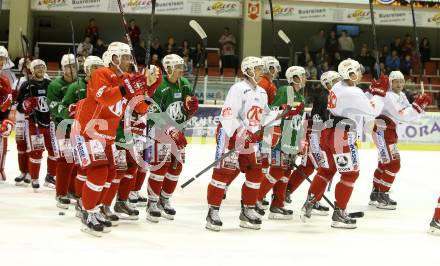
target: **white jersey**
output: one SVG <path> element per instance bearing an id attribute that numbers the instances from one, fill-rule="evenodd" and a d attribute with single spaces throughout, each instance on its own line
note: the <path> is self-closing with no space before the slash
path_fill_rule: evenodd
<path id="1" fill-rule="evenodd" d="M 392 120 L 396 125 L 401 123 L 410 122 L 414 121 L 418 119 L 422 116 L 422 113 L 418 113 L 412 106 L 409 102 L 406 96 L 403 92 L 397 93 L 392 91 L 388 91 L 384 100 L 385 104 L 381 114 L 386 116 Z"/>
<path id="2" fill-rule="evenodd" d="M 359 116 L 376 117 L 380 114 L 384 106 L 384 98 L 376 95 L 369 99 L 365 93 L 359 88 L 355 86 L 348 86 L 345 82 L 341 81 L 333 86 L 329 94 L 328 99 L 328 110 L 335 116 L 345 117 L 354 120 Z"/>
<path id="3" fill-rule="evenodd" d="M 227 135 L 231 137 L 238 128 L 243 127 L 254 133 L 260 129 L 270 112 L 267 102 L 267 94 L 265 90 L 258 85 L 255 89 L 248 81 L 244 80 L 233 85 L 229 90 L 221 112 L 220 121 Z"/>

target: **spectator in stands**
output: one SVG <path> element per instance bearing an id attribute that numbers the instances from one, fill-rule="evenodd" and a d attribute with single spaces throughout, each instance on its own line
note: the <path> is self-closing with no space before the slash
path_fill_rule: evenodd
<path id="1" fill-rule="evenodd" d="M 306 65 L 305 69 L 308 74 L 308 79 L 313 80 L 317 80 L 318 76 L 318 70 L 314 64 L 313 60 L 309 60 L 307 63 L 307 67 Z"/>
<path id="2" fill-rule="evenodd" d="M 412 67 L 412 62 L 411 57 L 410 55 L 406 55 L 402 61 L 400 67 L 401 72 L 405 75 L 409 75 L 411 73 Z"/>
<path id="3" fill-rule="evenodd" d="M 87 56 L 92 54 L 93 52 L 93 46 L 91 42 L 91 38 L 89 37 L 85 37 L 84 41 L 78 45 L 77 49 L 77 53 L 81 55 L 85 55 L 87 58 Z"/>
<path id="4" fill-rule="evenodd" d="M 391 51 L 395 50 L 396 52 L 397 50 L 398 55 L 401 55 L 402 53 L 401 48 L 402 42 L 401 44 L 401 39 L 398 35 L 396 38 L 395 36 L 395 39 L 393 43 L 391 43 L 390 48 Z"/>
<path id="5" fill-rule="evenodd" d="M 402 44 L 401 48 L 402 52 L 402 56 L 411 55 L 414 48 L 415 47 L 411 37 L 411 35 L 407 34 L 405 35 L 405 39 Z"/>
<path id="6" fill-rule="evenodd" d="M 150 64 L 162 68 L 162 63 L 161 65 L 160 59 L 158 54 L 154 53 L 153 55 L 152 53 L 151 60 Z"/>
<path id="7" fill-rule="evenodd" d="M 379 67 L 380 65 L 380 73 L 382 74 L 386 74 L 388 73 L 386 69 L 386 66 L 384 62 L 380 62 Z"/>
<path id="8" fill-rule="evenodd" d="M 137 64 L 142 65 L 146 65 L 145 59 L 146 61 L 146 55 L 145 42 L 142 38 L 139 43 L 133 44 L 133 49 L 134 51 Z"/>
<path id="9" fill-rule="evenodd" d="M 318 70 L 318 78 L 320 78 L 323 73 L 329 71 L 330 69 L 330 67 L 328 61 L 326 61 L 322 62 L 322 63 Z"/>
<path id="10" fill-rule="evenodd" d="M 316 53 L 313 59 L 314 62 L 316 66 L 320 66 L 321 64 L 325 59 L 326 54 L 325 53 L 325 49 L 323 48 L 317 53 Z"/>
<path id="11" fill-rule="evenodd" d="M 385 63 L 388 70 L 389 71 L 399 70 L 400 66 L 400 59 L 396 50 L 393 50 L 391 54 L 387 56 L 386 61 Z"/>
<path id="12" fill-rule="evenodd" d="M 342 56 L 343 59 L 350 58 L 353 56 L 353 51 L 354 53 L 355 47 L 352 38 L 349 36 L 346 30 L 343 30 L 341 35 L 338 40 L 340 49 Z"/>
<path id="13" fill-rule="evenodd" d="M 152 42 L 151 45 L 150 51 L 151 53 L 151 59 L 155 53 L 157 55 L 159 60 L 163 58 L 163 49 L 161 45 L 160 40 L 158 37 L 155 37 Z"/>
<path id="14" fill-rule="evenodd" d="M 313 60 L 312 54 L 310 52 L 309 47 L 307 44 L 305 47 L 304 45 L 303 53 L 298 56 L 298 65 L 301 66 L 305 66 L 307 61 Z"/>
<path id="15" fill-rule="evenodd" d="M 320 29 L 317 34 L 311 37 L 310 42 L 310 48 L 312 55 L 314 55 L 320 52 L 321 52 L 321 50 L 325 48 L 326 39 L 325 37 L 325 33 L 324 29 Z"/>
<path id="16" fill-rule="evenodd" d="M 326 53 L 331 55 L 332 56 L 337 52 L 339 51 L 339 44 L 338 40 L 336 36 L 336 33 L 333 29 L 330 33 L 329 37 L 327 38 L 325 46 L 326 52 Z"/>
<path id="17" fill-rule="evenodd" d="M 97 26 L 96 25 L 96 20 L 93 18 L 92 17 L 89 21 L 89 23 L 85 31 L 85 37 L 89 37 L 91 39 L 91 43 L 94 45 L 96 44 L 99 37 L 99 30 Z"/>
<path id="18" fill-rule="evenodd" d="M 389 47 L 388 45 L 384 45 L 382 51 L 380 52 L 379 61 L 379 62 L 384 63 L 385 63 L 386 59 L 386 58 L 389 54 Z"/>
<path id="19" fill-rule="evenodd" d="M 102 57 L 103 53 L 107 50 L 107 46 L 106 46 L 101 38 L 98 38 L 96 43 L 97 44 L 93 46 L 93 55 L 96 56 Z"/>
<path id="20" fill-rule="evenodd" d="M 193 66 L 195 66 L 195 68 L 197 64 L 200 59 L 203 52 L 202 45 L 201 41 L 200 43 L 199 41 L 196 45 L 196 49 L 193 55 L 192 62 L 193 62 Z"/>
<path id="21" fill-rule="evenodd" d="M 222 66 L 221 73 L 223 73 L 223 68 L 229 68 L 231 67 L 235 69 L 237 68 L 236 63 L 236 53 L 235 48 L 236 44 L 236 40 L 235 36 L 231 33 L 229 27 L 225 27 L 223 33 L 220 38 L 219 40 L 221 56 Z"/>
<path id="22" fill-rule="evenodd" d="M 431 55 L 431 49 L 430 42 L 428 38 L 424 37 L 421 42 L 420 47 L 421 59 L 424 64 L 429 61 L 430 61 Z"/>
<path id="23" fill-rule="evenodd" d="M 337 71 L 337 69 L 341 61 L 343 60 L 341 55 L 340 52 L 336 52 L 334 55 L 334 56 L 331 63 L 331 69 L 333 69 Z"/>
<path id="24" fill-rule="evenodd" d="M 179 51 L 178 54 L 183 58 L 185 56 L 190 56 L 191 51 L 190 48 L 188 40 L 184 40 L 181 47 L 179 47 Z"/>
<path id="25" fill-rule="evenodd" d="M 184 62 L 184 73 L 185 77 L 191 77 L 192 75 L 193 68 L 191 60 L 189 54 L 183 56 Z"/>
<path id="26" fill-rule="evenodd" d="M 374 69 L 375 60 L 370 54 L 367 47 L 366 46 L 362 46 L 360 54 L 357 56 L 356 60 L 361 64 L 364 66 L 366 74 L 367 73 L 372 73 L 373 67 Z"/>
<path id="27" fill-rule="evenodd" d="M 165 46 L 165 55 L 172 54 L 177 54 L 178 50 L 176 46 L 174 37 L 170 36 L 168 38 L 167 44 Z"/>
<path id="28" fill-rule="evenodd" d="M 133 44 L 136 44 L 140 42 L 140 38 L 141 32 L 140 28 L 136 25 L 136 23 L 135 19 L 131 19 L 129 23 L 129 35 L 131 40 Z"/>

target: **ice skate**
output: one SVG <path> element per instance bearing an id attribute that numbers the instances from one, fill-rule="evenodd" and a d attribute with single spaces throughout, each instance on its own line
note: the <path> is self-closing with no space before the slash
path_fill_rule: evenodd
<path id="1" fill-rule="evenodd" d="M 261 201 L 257 201 L 256 203 L 255 210 L 258 216 L 258 218 L 260 218 L 261 219 L 265 214 L 264 208 Z"/>
<path id="2" fill-rule="evenodd" d="M 378 199 L 379 191 L 375 188 L 374 187 L 370 195 L 370 200 L 368 204 L 371 206 L 377 206 L 378 204 Z"/>
<path id="3" fill-rule="evenodd" d="M 433 235 L 435 235 L 440 236 L 440 220 L 437 220 L 433 219 L 430 224 L 430 228 L 428 232 Z"/>
<path id="4" fill-rule="evenodd" d="M 332 218 L 332 222 L 331 227 L 336 228 L 350 229 L 354 229 L 357 228 L 356 224 L 356 220 L 349 217 L 348 214 L 345 209 L 342 209 L 335 207 Z"/>
<path id="5" fill-rule="evenodd" d="M 146 207 L 147 205 L 148 200 L 147 198 L 142 196 L 139 192 L 140 191 L 136 191 L 138 197 L 138 201 L 137 206 L 140 207 Z"/>
<path id="6" fill-rule="evenodd" d="M 139 218 L 139 211 L 129 206 L 126 201 L 116 201 L 115 205 L 114 206 L 114 210 L 117 216 L 122 220 L 138 220 Z"/>
<path id="7" fill-rule="evenodd" d="M 329 215 L 329 208 L 325 206 L 321 205 L 321 203 L 320 202 L 316 202 L 313 206 L 312 210 L 312 214 L 315 215 L 321 216 L 325 216 Z"/>
<path id="8" fill-rule="evenodd" d="M 135 191 L 131 191 L 129 192 L 128 201 L 131 207 L 133 207 L 133 208 L 137 206 L 138 202 L 138 196 L 136 192 Z"/>
<path id="9" fill-rule="evenodd" d="M 79 199 L 79 197 L 74 194 L 75 193 L 70 192 L 67 194 L 67 198 L 70 200 L 70 204 L 75 205 L 76 207 L 76 203 Z"/>
<path id="10" fill-rule="evenodd" d="M 37 193 L 40 187 L 40 185 L 38 179 L 34 180 L 31 181 L 31 185 L 35 193 Z"/>
<path id="11" fill-rule="evenodd" d="M 103 232 L 106 233 L 110 232 L 111 231 L 112 223 L 104 214 L 101 210 L 101 209 L 98 210 L 100 211 L 96 213 L 96 218 L 103 226 Z"/>
<path id="12" fill-rule="evenodd" d="M 53 189 L 55 189 L 56 186 L 56 182 L 54 177 L 48 174 L 47 174 L 45 178 L 45 181 L 43 185 L 46 187 Z"/>
<path id="13" fill-rule="evenodd" d="M 67 198 L 67 196 L 58 196 L 60 195 L 56 196 L 56 202 L 57 200 L 56 206 L 61 209 L 67 210 L 69 208 L 69 204 L 71 203 L 70 199 Z"/>
<path id="14" fill-rule="evenodd" d="M 119 218 L 116 214 L 112 212 L 109 206 L 102 205 L 98 208 L 100 208 L 100 211 L 106 218 L 108 220 L 111 222 L 113 227 L 118 226 L 119 222 Z M 81 200 L 77 201 L 80 202 Z M 82 203 L 81 204 L 82 206 Z"/>
<path id="15" fill-rule="evenodd" d="M 301 211 L 300 217 L 301 221 L 305 223 L 308 220 L 306 219 L 310 219 L 313 211 L 313 207 L 316 203 L 315 198 L 316 197 L 311 194 L 308 194 L 307 199 L 302 208 Z"/>
<path id="16" fill-rule="evenodd" d="M 269 202 L 265 199 L 267 198 L 263 198 L 262 202 L 261 200 L 262 206 L 263 208 L 261 209 L 266 210 L 269 208 Z"/>
<path id="17" fill-rule="evenodd" d="M 378 204 L 375 206 L 379 209 L 394 210 L 395 210 L 397 206 L 397 202 L 391 199 L 388 192 L 378 192 L 378 196 L 377 200 Z"/>
<path id="18" fill-rule="evenodd" d="M 208 212 L 206 219 L 207 222 L 205 228 L 209 230 L 216 231 L 220 231 L 223 223 L 222 222 L 219 216 L 219 207 L 210 206 Z"/>
<path id="19" fill-rule="evenodd" d="M 29 174 L 27 173 L 21 173 L 19 176 L 14 179 L 15 183 L 16 186 L 20 186 L 27 187 L 30 183 L 31 179 Z"/>
<path id="20" fill-rule="evenodd" d="M 174 220 L 174 217 L 176 213 L 175 209 L 171 207 L 170 201 L 169 199 L 164 197 L 160 197 L 159 201 L 157 205 L 160 210 L 161 210 L 161 215 L 162 217 L 170 220 Z"/>
<path id="21" fill-rule="evenodd" d="M 104 229 L 104 226 L 98 220 L 96 216 L 98 211 L 94 210 L 96 211 L 83 211 L 83 214 L 81 220 L 82 222 L 82 226 L 81 231 L 92 235 L 97 237 L 101 237 Z"/>
<path id="22" fill-rule="evenodd" d="M 269 209 L 269 219 L 274 220 L 292 220 L 293 218 L 293 211 L 291 210 L 286 209 L 282 207 L 276 207 L 272 205 L 271 205 Z"/>
<path id="23" fill-rule="evenodd" d="M 240 221 L 240 227 L 250 229 L 258 230 L 261 228 L 261 224 L 262 222 L 260 218 L 259 219 L 255 211 L 255 207 L 249 207 L 243 206 L 239 217 Z"/>
<path id="24" fill-rule="evenodd" d="M 80 201 L 79 199 L 76 203 L 75 208 L 76 215 L 75 213 L 75 215 L 76 217 L 81 219 L 83 210 L 82 203 L 81 199 Z"/>
<path id="25" fill-rule="evenodd" d="M 289 190 L 286 191 L 285 200 L 284 199 L 285 203 L 290 204 L 292 203 L 291 194 L 293 193 Z"/>
<path id="26" fill-rule="evenodd" d="M 156 223 L 158 222 L 160 217 L 161 217 L 161 211 L 158 207 L 158 202 L 149 200 L 147 206 L 147 210 L 146 208 L 147 215 L 146 219 L 151 222 Z"/>

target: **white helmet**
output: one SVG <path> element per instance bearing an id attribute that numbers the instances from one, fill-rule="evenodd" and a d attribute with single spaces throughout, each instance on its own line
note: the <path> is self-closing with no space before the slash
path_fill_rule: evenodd
<path id="1" fill-rule="evenodd" d="M 263 60 L 258 57 L 250 56 L 243 58 L 241 65 L 241 70 L 244 75 L 250 78 L 255 78 L 255 68 L 259 66 L 263 67 L 264 65 Z M 253 72 L 253 76 L 249 76 L 247 72 L 248 68 L 249 69 Z"/>
<path id="2" fill-rule="evenodd" d="M 275 57 L 269 56 L 264 56 L 266 57 L 262 57 L 263 64 L 263 72 L 265 73 L 269 73 L 270 71 L 270 67 L 275 67 L 273 68 L 277 71 L 275 72 L 278 73 L 281 71 L 281 67 L 279 62 Z"/>
<path id="3" fill-rule="evenodd" d="M 112 59 L 113 55 L 114 55 L 118 56 L 119 62 L 121 61 L 121 56 L 124 55 L 130 55 L 131 57 L 131 51 L 129 45 L 121 42 L 112 42 L 108 47 L 107 51 L 103 54 L 102 60 L 103 60 L 105 66 L 109 66 L 110 63 L 112 63 Z"/>
<path id="4" fill-rule="evenodd" d="M 401 80 L 405 81 L 405 78 L 403 74 L 399 71 L 392 71 L 391 73 L 390 71 L 389 78 L 389 82 L 390 86 L 392 85 L 392 81 L 395 80 Z"/>
<path id="5" fill-rule="evenodd" d="M 84 72 L 89 75 L 91 67 L 94 65 L 104 66 L 104 62 L 103 61 L 100 57 L 96 56 L 89 56 L 85 59 L 84 64 Z"/>
<path id="6" fill-rule="evenodd" d="M 352 80 L 350 76 L 351 73 L 355 73 L 358 77 L 361 72 L 362 74 L 363 69 L 361 65 L 360 65 L 358 61 L 349 58 L 345 60 L 344 60 L 339 64 L 338 69 L 339 74 L 341 75 L 344 80 Z"/>
<path id="7" fill-rule="evenodd" d="M 64 54 L 62 57 L 61 62 L 61 66 L 64 71 L 64 67 L 68 65 L 75 64 L 75 61 L 78 66 L 78 60 L 75 60 L 75 58 L 74 54 Z"/>
<path id="8" fill-rule="evenodd" d="M 303 80 L 303 76 L 306 76 L 306 72 L 304 68 L 300 66 L 292 66 L 287 69 L 285 74 L 288 84 L 294 83 L 297 84 L 301 84 Z M 294 79 L 295 75 L 296 76 L 300 79 L 300 83 L 296 83 Z"/>
<path id="9" fill-rule="evenodd" d="M 35 68 L 36 66 L 43 65 L 46 72 L 47 68 L 47 67 L 44 61 L 40 59 L 34 59 L 30 64 L 30 70 L 32 74 L 34 74 Z"/>
<path id="10" fill-rule="evenodd" d="M 0 57 L 4 57 L 6 58 L 6 62 L 5 65 L 3 65 L 2 69 L 9 69 L 13 67 L 14 67 L 14 63 L 10 60 L 9 55 L 7 50 L 4 46 L 0 46 Z"/>
<path id="11" fill-rule="evenodd" d="M 338 72 L 334 71 L 327 71 L 322 74 L 320 78 L 321 83 L 327 90 L 327 85 L 330 84 L 330 88 L 332 86 L 335 80 L 340 80 L 342 79 L 340 74 Z"/>
<path id="12" fill-rule="evenodd" d="M 179 65 L 184 65 L 184 59 L 178 55 L 176 54 L 170 54 L 168 55 L 167 55 L 163 58 L 162 63 L 165 70 L 168 75 L 172 75 L 172 74 L 174 71 L 176 66 Z M 172 69 L 170 73 L 168 71 L 168 67 L 170 67 Z"/>

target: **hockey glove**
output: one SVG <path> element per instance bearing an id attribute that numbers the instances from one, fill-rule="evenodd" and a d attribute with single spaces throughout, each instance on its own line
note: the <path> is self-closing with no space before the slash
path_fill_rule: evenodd
<path id="1" fill-rule="evenodd" d="M 384 75 L 383 75 L 378 79 L 380 80 L 373 80 L 369 88 L 369 92 L 373 95 L 377 95 L 383 97 L 385 97 L 387 90 L 388 92 L 389 86 L 389 80 L 388 76 Z"/>
<path id="2" fill-rule="evenodd" d="M 422 113 L 426 108 L 428 106 L 432 103 L 432 99 L 431 95 L 427 94 L 423 94 L 417 96 L 412 104 L 413 108 L 419 113 Z"/>
<path id="3" fill-rule="evenodd" d="M 155 92 L 161 83 L 162 79 L 162 73 L 158 67 L 154 66 L 150 66 L 150 69 L 146 71 L 147 75 L 147 85 L 148 85 L 145 92 L 150 97 L 154 97 L 152 96 L 156 93 Z"/>
<path id="4" fill-rule="evenodd" d="M 2 137 L 8 137 L 10 134 L 13 128 L 14 124 L 11 120 L 7 119 L 6 119 L 4 120 L 3 120 L 0 126 L 0 133 Z"/>
<path id="5" fill-rule="evenodd" d="M 269 158 L 269 154 L 265 153 L 261 153 L 262 165 L 262 173 L 264 174 L 268 174 L 269 172 L 269 165 L 270 167 Z"/>
<path id="6" fill-rule="evenodd" d="M 8 95 L 4 95 L 1 99 L 0 106 L 0 111 L 3 112 L 7 111 L 11 105 L 12 103 L 12 94 L 6 94 Z"/>
<path id="7" fill-rule="evenodd" d="M 74 118 L 76 113 L 77 104 L 73 103 L 75 104 L 70 104 L 68 108 L 69 116 L 70 118 Z"/>
<path id="8" fill-rule="evenodd" d="M 299 114 L 304 108 L 304 104 L 302 101 L 300 104 L 295 107 L 291 107 L 286 104 L 281 105 L 280 107 L 283 111 L 284 110 L 291 108 L 290 109 L 283 117 L 283 118 L 288 119 L 290 119 L 295 116 Z"/>
<path id="9" fill-rule="evenodd" d="M 24 100 L 22 105 L 24 113 L 27 114 L 31 113 L 34 108 L 37 107 L 38 103 L 38 98 L 36 97 L 30 97 Z"/>
<path id="10" fill-rule="evenodd" d="M 165 132 L 174 142 L 179 150 L 185 148 L 187 144 L 187 141 L 182 131 L 181 131 L 174 127 L 169 127 Z"/>
<path id="11" fill-rule="evenodd" d="M 185 100 L 184 108 L 187 113 L 191 115 L 192 115 L 197 111 L 199 106 L 198 105 L 198 98 L 195 96 L 187 96 Z"/>
<path id="12" fill-rule="evenodd" d="M 146 91 L 147 87 L 147 81 L 145 76 L 141 74 L 138 74 L 134 75 L 130 75 L 128 78 L 124 79 L 123 84 L 120 88 L 121 94 L 128 100 L 129 100 L 137 96 L 141 95 Z"/>
<path id="13" fill-rule="evenodd" d="M 237 135 L 237 142 L 243 145 L 244 143 L 244 148 L 249 148 L 250 144 L 253 144 L 258 142 L 262 140 L 262 132 L 265 130 L 257 131 L 256 133 L 252 133 L 252 132 L 244 128 L 240 128 L 242 129 L 239 129 Z"/>

